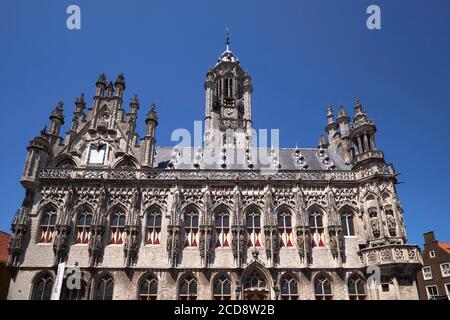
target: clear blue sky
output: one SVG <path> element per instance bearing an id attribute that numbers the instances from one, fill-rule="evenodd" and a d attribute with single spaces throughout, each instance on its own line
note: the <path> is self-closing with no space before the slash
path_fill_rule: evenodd
<path id="1" fill-rule="evenodd" d="M 327 105 L 344 105 L 351 114 L 353 99 L 358 96 L 378 128 L 376 145 L 385 152 L 387 161 L 394 163 L 404 184 L 398 186 L 410 243 L 423 244 L 422 233 L 434 229 L 439 240 L 450 242 L 450 211 L 447 198 L 450 194 L 449 108 L 450 64 L 450 0 L 421 1 L 401 0 L 378 1 L 352 0 L 269 1 L 253 0 L 132 1 L 42 0 L 37 1 L 3 0 L 0 9 L 0 104 L 2 113 L 0 133 L 2 155 L 0 159 L 1 180 L 0 229 L 8 231 L 15 210 L 20 206 L 24 192 L 19 183 L 28 143 L 48 121 L 48 115 L 59 99 L 65 101 L 66 130 L 73 110 L 73 101 L 83 91 L 89 100 L 93 97 L 97 75 L 103 71 L 113 82 L 121 71 L 127 79 L 126 102 L 137 92 L 141 102 L 139 132 L 144 130 L 143 116 L 152 101 L 157 101 L 160 121 L 157 131 L 158 145 L 171 145 L 170 134 L 175 127 L 193 129 L 193 120 L 202 120 L 204 109 L 204 75 L 224 49 L 224 26 L 231 27 L 232 49 L 252 76 L 254 84 L 253 109 L 256 128 L 280 128 L 280 146 L 315 147 L 323 130 Z M 371 4 L 378 4 L 382 11 L 382 30 L 372 32 L 366 28 L 366 8 Z M 70 32 L 66 27 L 66 7 L 74 3 L 81 7 L 82 30 Z"/>

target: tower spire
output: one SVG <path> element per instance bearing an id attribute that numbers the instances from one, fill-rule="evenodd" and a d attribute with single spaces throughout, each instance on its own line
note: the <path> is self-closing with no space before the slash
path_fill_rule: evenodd
<path id="1" fill-rule="evenodd" d="M 230 29 L 227 27 L 225 28 L 226 32 L 226 51 L 230 51 L 230 43 L 231 45 L 229 33 Z"/>

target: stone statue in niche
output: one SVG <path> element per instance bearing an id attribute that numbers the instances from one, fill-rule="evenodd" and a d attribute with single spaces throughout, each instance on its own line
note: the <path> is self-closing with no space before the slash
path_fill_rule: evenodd
<path id="1" fill-rule="evenodd" d="M 374 237 L 377 238 L 380 236 L 380 228 L 378 218 L 376 211 L 371 211 L 370 214 L 370 224 L 372 231 Z"/>
<path id="2" fill-rule="evenodd" d="M 166 247 L 168 253 L 169 251 L 169 254 L 172 250 L 173 233 L 172 230 L 168 230 L 168 233 Z"/>
<path id="3" fill-rule="evenodd" d="M 389 232 L 389 233 L 391 236 L 395 236 L 396 234 L 395 230 L 396 228 L 396 223 L 395 218 L 392 212 L 390 211 L 388 211 L 386 215 L 387 224 Z"/>
<path id="4" fill-rule="evenodd" d="M 299 253 L 302 258 L 304 257 L 305 253 L 305 242 L 304 244 L 305 239 L 302 230 L 297 230 L 297 244 Z"/>

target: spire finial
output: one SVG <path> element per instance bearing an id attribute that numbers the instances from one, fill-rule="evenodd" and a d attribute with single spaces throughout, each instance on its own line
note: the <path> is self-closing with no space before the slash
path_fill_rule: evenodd
<path id="1" fill-rule="evenodd" d="M 228 27 L 225 28 L 226 32 L 226 51 L 230 51 L 230 38 L 229 34 L 230 30 Z"/>

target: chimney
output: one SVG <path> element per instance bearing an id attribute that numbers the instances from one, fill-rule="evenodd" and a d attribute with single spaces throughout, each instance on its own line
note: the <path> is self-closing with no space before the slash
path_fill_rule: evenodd
<path id="1" fill-rule="evenodd" d="M 424 238 L 425 244 L 430 244 L 435 241 L 436 241 L 434 233 L 434 231 L 429 231 L 431 232 L 424 233 Z"/>

